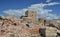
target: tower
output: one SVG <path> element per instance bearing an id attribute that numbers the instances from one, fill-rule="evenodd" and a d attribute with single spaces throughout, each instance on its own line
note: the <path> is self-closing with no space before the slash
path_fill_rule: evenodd
<path id="1" fill-rule="evenodd" d="M 37 16 L 36 10 L 32 10 L 30 9 L 25 12 L 25 16 L 26 16 L 33 22 L 35 22 L 37 18 L 36 19 L 36 14 Z"/>
<path id="2" fill-rule="evenodd" d="M 36 10 L 27 10 L 25 13 L 26 16 L 29 17 L 36 18 Z"/>

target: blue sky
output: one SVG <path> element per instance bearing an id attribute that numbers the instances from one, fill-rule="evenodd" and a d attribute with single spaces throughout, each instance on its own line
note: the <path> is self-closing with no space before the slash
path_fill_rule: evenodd
<path id="1" fill-rule="evenodd" d="M 50 19 L 50 18 L 53 19 L 59 19 L 60 17 L 60 0 L 0 0 L 0 15 L 2 16 L 7 14 L 12 15 L 16 17 L 19 16 L 24 15 L 24 12 L 29 9 L 33 9 L 37 10 L 38 14 L 37 16 L 40 17 L 44 17 Z M 52 4 L 53 4 L 53 5 L 52 6 Z M 43 7 L 43 5 L 44 5 L 44 6 Z"/>
<path id="2" fill-rule="evenodd" d="M 21 9 L 26 8 L 32 4 L 40 3 L 40 0 L 36 1 L 37 0 L 0 0 L 0 13 L 1 15 L 3 10 L 14 9 Z"/>

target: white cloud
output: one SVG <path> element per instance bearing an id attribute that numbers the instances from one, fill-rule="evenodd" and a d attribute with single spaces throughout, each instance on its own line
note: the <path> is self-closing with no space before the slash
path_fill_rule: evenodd
<path id="1" fill-rule="evenodd" d="M 51 6 L 55 5 L 60 4 L 59 2 L 53 2 L 51 3 L 45 4 L 45 6 Z"/>
<path id="2" fill-rule="evenodd" d="M 55 14 L 50 13 L 54 10 L 52 10 L 44 9 L 45 6 L 53 6 L 59 4 L 60 4 L 60 3 L 56 2 L 51 2 L 53 3 L 44 4 L 42 3 L 38 4 L 34 4 L 27 8 L 14 10 L 10 9 L 12 10 L 8 10 L 2 11 L 7 14 L 17 16 L 15 17 L 19 16 L 18 17 L 22 15 L 24 15 L 26 10 L 31 9 L 36 10 L 38 14 L 38 18 L 39 17 L 50 19 L 60 19 L 58 18 L 60 17 Z"/>
<path id="3" fill-rule="evenodd" d="M 52 6 L 60 4 L 59 2 L 51 2 L 53 3 L 44 4 L 42 3 L 38 4 L 34 4 L 27 8 L 38 8 L 36 7 L 42 8 L 46 6 Z"/>
<path id="4" fill-rule="evenodd" d="M 13 10 L 12 9 L 3 11 L 5 14 L 11 15 L 16 17 L 20 17 L 20 16 L 25 14 L 25 11 L 28 9 L 24 9 L 20 10 L 21 9 Z"/>
<path id="5" fill-rule="evenodd" d="M 46 2 L 51 2 L 53 0 L 46 0 Z"/>
<path id="6" fill-rule="evenodd" d="M 45 6 L 53 6 L 59 4 L 60 4 L 60 3 L 56 2 L 52 2 L 54 3 L 43 4 L 43 3 L 31 5 L 31 6 L 28 8 L 37 10 L 38 14 L 38 17 L 42 17 L 43 19 L 43 17 L 49 19 L 60 19 L 58 18 L 60 17 L 55 14 L 50 13 L 54 10 L 52 10 L 44 9 Z"/>
<path id="7" fill-rule="evenodd" d="M 44 9 L 40 9 L 38 12 L 38 17 L 40 17 L 50 19 L 59 19 L 59 16 L 55 15 L 57 14 L 52 14 L 52 12 L 51 14 L 52 10 Z"/>

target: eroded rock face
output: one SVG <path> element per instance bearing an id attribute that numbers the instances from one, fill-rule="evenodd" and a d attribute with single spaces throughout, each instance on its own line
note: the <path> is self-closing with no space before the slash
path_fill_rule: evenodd
<path id="1" fill-rule="evenodd" d="M 13 33 L 14 35 L 17 34 L 21 37 L 28 36 L 32 35 L 39 34 L 39 32 L 40 24 L 36 25 L 38 24 L 32 25 L 32 27 L 28 27 L 22 24 L 23 22 L 21 24 L 19 20 L 15 19 L 14 20 L 10 19 L 4 19 L 2 23 L 4 25 L 1 25 L 0 30 L 0 36 L 3 37 L 7 36 L 8 33 L 10 37 L 10 33 Z M 29 26 L 30 26 L 30 25 L 29 24 Z"/>
<path id="2" fill-rule="evenodd" d="M 36 18 L 36 11 L 34 10 L 28 10 L 25 15 L 26 16 L 21 17 L 21 19 L 17 19 L 11 16 L 5 16 L 5 17 L 2 22 L 1 24 L 0 31 L 0 37 L 1 36 L 4 37 L 6 34 L 7 37 L 7 34 L 12 33 L 15 35 L 15 34 L 19 34 L 20 37 L 24 37 L 27 36 L 27 37 L 31 35 L 34 35 L 39 34 L 39 28 L 44 25 L 44 20 L 42 21 L 42 25 L 38 20 L 38 18 Z M 3 31 L 1 32 L 1 29 Z M 3 36 L 3 35 L 3 34 L 5 35 Z M 2 33 L 4 33 L 2 34 L 1 34 Z"/>

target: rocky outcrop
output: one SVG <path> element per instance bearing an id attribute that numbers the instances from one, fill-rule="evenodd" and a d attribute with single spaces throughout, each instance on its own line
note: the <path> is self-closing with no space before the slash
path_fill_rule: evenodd
<path id="1" fill-rule="evenodd" d="M 2 24 L 0 28 L 0 36 L 5 37 L 3 36 L 7 36 L 8 33 L 10 36 L 10 32 L 12 34 L 17 34 L 22 37 L 25 36 L 27 36 L 39 34 L 39 29 L 41 25 L 42 24 L 38 24 L 32 25 L 32 27 L 27 27 L 26 24 L 24 26 L 24 22 L 20 23 L 20 21 L 16 19 L 9 19 L 5 18 L 2 22 Z M 32 24 L 28 25 L 30 26 Z"/>

